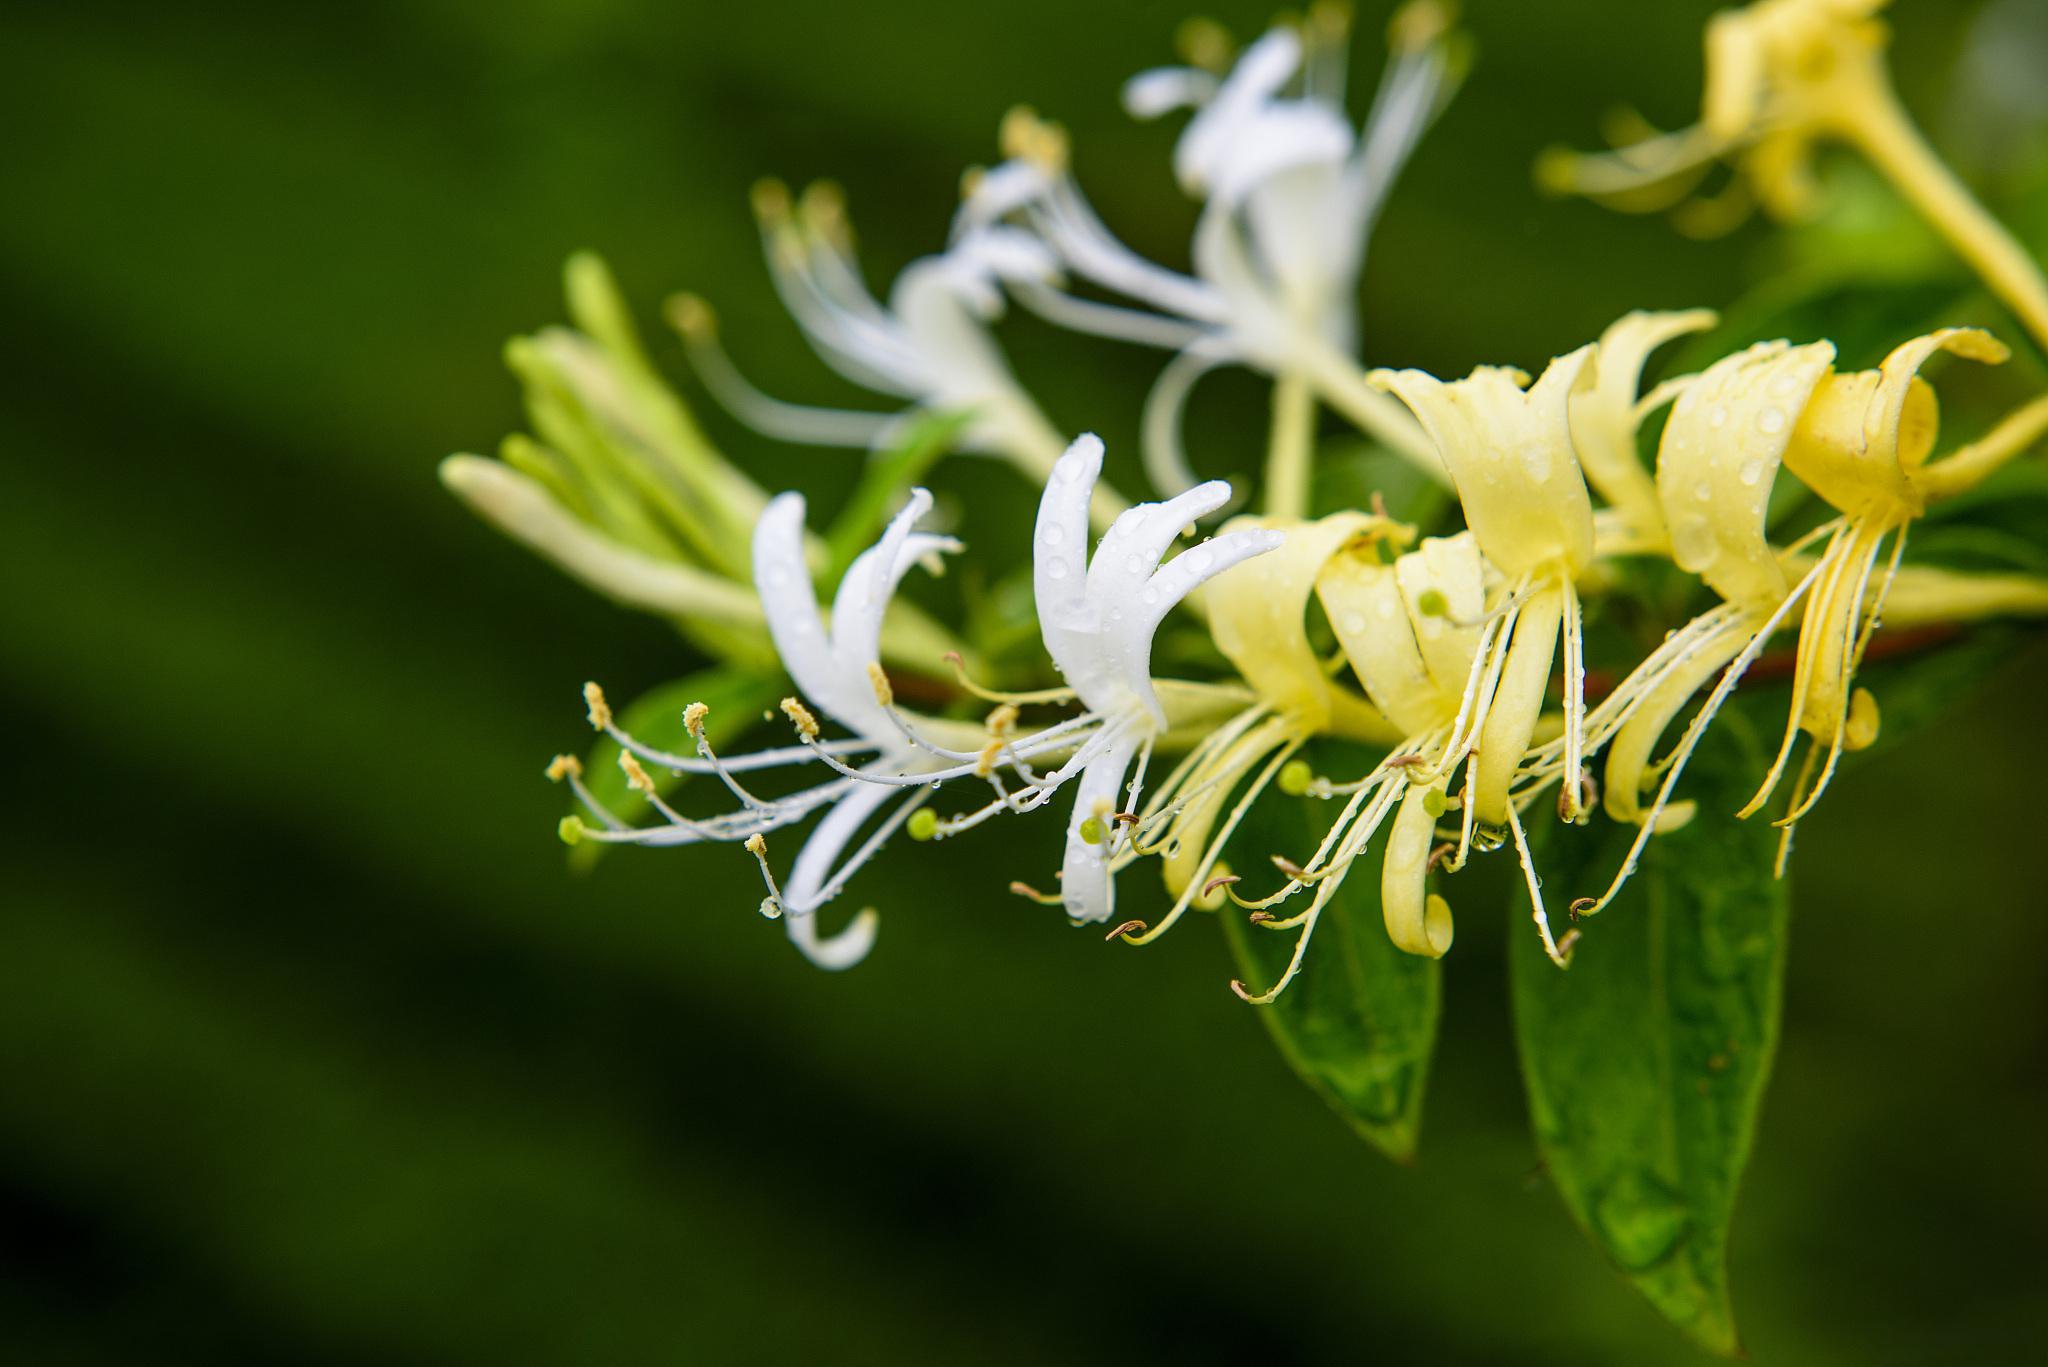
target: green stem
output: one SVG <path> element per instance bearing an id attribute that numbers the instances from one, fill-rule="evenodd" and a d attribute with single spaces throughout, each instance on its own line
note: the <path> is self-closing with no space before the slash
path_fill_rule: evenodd
<path id="1" fill-rule="evenodd" d="M 1265 510 L 1269 516 L 1293 520 L 1307 519 L 1310 508 L 1311 476 L 1317 397 L 1306 377 L 1294 372 L 1283 372 L 1277 377 L 1272 392 L 1271 435 L 1266 467 Z"/>

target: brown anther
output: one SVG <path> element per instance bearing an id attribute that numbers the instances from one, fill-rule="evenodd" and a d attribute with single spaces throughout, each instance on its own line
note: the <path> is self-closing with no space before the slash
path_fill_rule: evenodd
<path id="1" fill-rule="evenodd" d="M 1223 874 L 1211 878 L 1203 885 L 1200 896 L 1205 899 L 1214 895 L 1219 889 L 1234 885 L 1242 880 L 1239 876 L 1232 874 Z"/>
<path id="2" fill-rule="evenodd" d="M 1276 868 L 1293 882 L 1308 882 L 1307 872 L 1298 864 L 1284 856 L 1274 855 L 1271 859 Z"/>
<path id="3" fill-rule="evenodd" d="M 1447 859 L 1455 854 L 1457 847 L 1456 842 L 1443 842 L 1432 849 L 1425 866 L 1425 873 L 1436 871 L 1443 863 Z"/>
<path id="4" fill-rule="evenodd" d="M 1425 766 L 1427 762 L 1424 756 L 1417 754 L 1405 754 L 1389 757 L 1385 762 L 1386 766 L 1392 768 L 1413 768 Z"/>
<path id="5" fill-rule="evenodd" d="M 1135 826 L 1139 820 L 1137 813 L 1126 811 L 1120 811 L 1113 814 L 1111 818 L 1112 824 L 1127 827 Z"/>
<path id="6" fill-rule="evenodd" d="M 1591 913 L 1598 903 L 1596 898 L 1582 897 L 1574 900 L 1570 905 L 1569 913 L 1574 920 L 1583 915 Z"/>
<path id="7" fill-rule="evenodd" d="M 1249 1003 L 1253 996 L 1242 981 L 1233 979 L 1229 985 L 1233 993 L 1241 999 Z"/>
<path id="8" fill-rule="evenodd" d="M 1133 919 L 1125 922 L 1114 928 L 1104 937 L 1106 942 L 1131 934 L 1143 932 L 1147 927 L 1147 923 L 1142 920 Z"/>
<path id="9" fill-rule="evenodd" d="M 1557 941 L 1557 947 L 1559 958 L 1568 960 L 1580 938 L 1581 933 L 1577 928 L 1569 931 Z"/>
<path id="10" fill-rule="evenodd" d="M 551 760 L 545 771 L 546 777 L 552 782 L 560 782 L 567 778 L 580 777 L 583 771 L 581 761 L 575 756 L 561 753 Z"/>
<path id="11" fill-rule="evenodd" d="M 602 689 L 595 681 L 583 685 L 583 696 L 587 706 L 589 722 L 594 730 L 604 730 L 612 724 L 613 717 Z"/>
<path id="12" fill-rule="evenodd" d="M 1377 518 L 1384 520 L 1391 521 L 1391 516 L 1383 494 L 1380 490 L 1374 489 L 1371 494 L 1370 508 L 1373 515 Z"/>
<path id="13" fill-rule="evenodd" d="M 1271 912 L 1264 910 L 1257 910 L 1248 914 L 1247 919 L 1248 923 L 1256 925 L 1268 923 L 1277 919 Z"/>

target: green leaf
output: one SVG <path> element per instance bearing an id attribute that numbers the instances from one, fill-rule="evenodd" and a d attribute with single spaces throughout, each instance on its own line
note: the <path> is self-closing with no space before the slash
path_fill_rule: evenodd
<path id="1" fill-rule="evenodd" d="M 829 578 L 836 581 L 858 554 L 872 543 L 898 503 L 904 491 L 919 482 L 941 456 L 950 450 L 973 416 L 971 411 L 924 415 L 913 421 L 895 447 L 875 454 L 868 463 L 859 482 L 825 536 L 829 561 Z"/>
<path id="2" fill-rule="evenodd" d="M 1778 1039 L 1787 925 L 1787 885 L 1771 876 L 1778 832 L 1763 820 L 1737 821 L 1730 816 L 1753 791 L 1763 764 L 1740 719 L 1725 714 L 1686 771 L 1685 794 L 1700 804 L 1691 824 L 1650 841 L 1632 883 L 1598 918 L 1581 923 L 1583 938 L 1567 971 L 1549 963 L 1523 915 L 1513 918 L 1510 949 L 1512 1006 L 1534 1132 L 1550 1176 L 1576 1220 L 1663 1316 L 1718 1354 L 1739 1352 L 1727 1280 L 1728 1229 Z M 1556 902 L 1605 886 L 1633 838 L 1633 827 L 1598 819 L 1590 829 L 1563 828 L 1553 820 L 1540 830 L 1535 853 Z"/>
<path id="3" fill-rule="evenodd" d="M 1377 843 L 1360 860 L 1324 912 L 1300 975 L 1271 1005 L 1253 1007 L 1290 1065 L 1359 1135 L 1397 1161 L 1410 1162 L 1416 1150 L 1425 1089 L 1438 1026 L 1441 992 L 1441 964 L 1396 950 L 1385 932 L 1379 896 Z M 1231 842 L 1231 866 L 1241 872 L 1268 871 L 1273 853 L 1304 861 L 1327 831 L 1342 804 L 1326 799 L 1287 796 L 1274 787 L 1260 798 Z M 1256 991 L 1278 980 L 1293 951 L 1295 935 L 1251 925 L 1243 911 L 1231 905 L 1219 913 L 1243 980 Z M 1377 756 L 1360 746 L 1324 741 L 1300 752 L 1316 772 L 1333 778 L 1349 778 L 1370 770 Z M 1299 908 L 1284 904 L 1278 915 Z"/>
<path id="4" fill-rule="evenodd" d="M 704 702 L 710 709 L 704 723 L 706 736 L 717 748 L 741 737 L 761 720 L 761 712 L 775 704 L 777 684 L 734 665 L 707 669 L 648 691 L 618 712 L 619 726 L 636 739 L 658 749 L 686 755 L 694 754 L 694 743 L 683 726 L 683 712 L 692 702 Z M 623 821 L 638 825 L 650 811 L 647 800 L 629 787 L 618 765 L 620 746 L 601 736 L 585 759 L 585 783 L 597 799 Z M 580 870 L 593 867 L 607 846 L 587 839 L 570 849 L 571 866 Z M 664 796 L 682 786 L 690 778 L 651 763 L 643 766 Z"/>

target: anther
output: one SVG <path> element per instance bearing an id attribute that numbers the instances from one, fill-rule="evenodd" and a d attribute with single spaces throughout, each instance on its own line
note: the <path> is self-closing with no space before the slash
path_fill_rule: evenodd
<path id="1" fill-rule="evenodd" d="M 558 754 L 551 760 L 545 771 L 546 777 L 552 782 L 560 782 L 565 779 L 579 777 L 583 774 L 580 760 L 575 756 L 567 754 Z"/>
<path id="2" fill-rule="evenodd" d="M 1575 920 L 1583 915 L 1592 913 L 1599 905 L 1598 898 L 1582 897 L 1573 900 L 1569 908 L 1569 913 Z"/>
<path id="3" fill-rule="evenodd" d="M 1456 853 L 1457 843 L 1446 841 L 1433 848 L 1426 862 L 1425 873 L 1434 872 L 1448 859 Z"/>
<path id="4" fill-rule="evenodd" d="M 621 750 L 618 759 L 618 766 L 625 776 L 629 787 L 645 796 L 652 797 L 656 791 L 652 778 L 632 753 Z"/>
<path id="5" fill-rule="evenodd" d="M 1120 937 L 1132 934 L 1142 933 L 1147 927 L 1147 923 L 1142 920 L 1133 919 L 1125 922 L 1111 930 L 1105 937 L 1105 942 L 1112 941 Z"/>
<path id="6" fill-rule="evenodd" d="M 1239 876 L 1232 874 L 1223 874 L 1211 878 L 1202 886 L 1201 895 L 1205 899 L 1211 897 L 1222 888 L 1232 886 L 1242 881 Z M 1265 912 L 1254 913 L 1254 919 L 1264 916 Z"/>
<path id="7" fill-rule="evenodd" d="M 1250 912 L 1247 917 L 1248 923 L 1256 925 L 1268 923 L 1277 919 L 1272 913 L 1264 910 Z"/>
<path id="8" fill-rule="evenodd" d="M 764 178 L 753 185 L 750 192 L 751 207 L 756 216 L 765 226 L 777 226 L 787 221 L 790 211 L 790 196 L 786 185 L 778 179 Z"/>
<path id="9" fill-rule="evenodd" d="M 798 698 L 792 696 L 782 699 L 779 706 L 783 714 L 792 722 L 801 738 L 806 741 L 816 740 L 820 730 L 817 719 Z"/>
<path id="10" fill-rule="evenodd" d="M 612 724 L 613 716 L 602 689 L 596 682 L 592 681 L 583 685 L 583 696 L 587 704 L 589 722 L 594 730 L 603 731 Z"/>
<path id="11" fill-rule="evenodd" d="M 877 700 L 884 708 L 892 707 L 894 703 L 893 688 L 886 673 L 878 662 L 869 661 L 867 667 L 868 677 Z"/>
<path id="12" fill-rule="evenodd" d="M 1012 881 L 1007 889 L 1013 894 L 1027 899 L 1040 905 L 1053 906 L 1063 905 L 1062 899 L 1056 895 L 1044 893 L 1021 881 Z"/>
<path id="13" fill-rule="evenodd" d="M 1274 855 L 1271 859 L 1276 868 L 1293 882 L 1307 882 L 1309 877 L 1306 871 L 1298 864 L 1284 856 Z"/>
<path id="14" fill-rule="evenodd" d="M 1000 739 L 1011 735 L 1019 716 L 1019 710 L 1015 705 L 1006 703 L 994 708 L 985 720 L 985 727 L 991 736 Z"/>
<path id="15" fill-rule="evenodd" d="M 1229 985 L 1232 992 L 1242 1000 L 1248 1003 L 1252 1002 L 1252 995 L 1244 983 L 1240 980 L 1232 979 Z"/>
<path id="16" fill-rule="evenodd" d="M 686 338 L 702 339 L 716 334 L 716 317 L 710 305 L 700 296 L 688 293 L 678 293 L 667 300 L 666 311 L 670 325 Z"/>
<path id="17" fill-rule="evenodd" d="M 683 719 L 686 730 L 691 737 L 700 743 L 704 740 L 704 726 L 710 710 L 707 704 L 699 701 L 690 703 L 684 710 Z"/>

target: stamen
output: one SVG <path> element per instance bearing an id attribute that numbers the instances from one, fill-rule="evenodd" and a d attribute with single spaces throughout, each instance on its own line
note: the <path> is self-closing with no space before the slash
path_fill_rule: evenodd
<path id="1" fill-rule="evenodd" d="M 1134 919 L 1126 921 L 1109 931 L 1104 938 L 1105 942 L 1111 941 L 1137 933 L 1142 932 L 1146 929 L 1146 921 Z M 1130 940 L 1126 942 L 1135 944 L 1144 943 L 1139 940 Z"/>
<path id="2" fill-rule="evenodd" d="M 811 742 L 816 740 L 821 730 L 815 717 L 798 698 L 789 695 L 780 702 L 780 710 L 794 725 L 802 741 Z"/>
<path id="3" fill-rule="evenodd" d="M 601 687 L 593 681 L 583 685 L 583 695 L 587 705 L 589 722 L 593 729 L 601 731 L 606 730 L 612 723 L 612 714 Z"/>
<path id="4" fill-rule="evenodd" d="M 1021 881 L 1012 881 L 1007 889 L 1013 894 L 1027 899 L 1037 904 L 1047 906 L 1063 906 L 1063 899 L 1056 894 L 1048 894 L 1040 891 Z"/>

